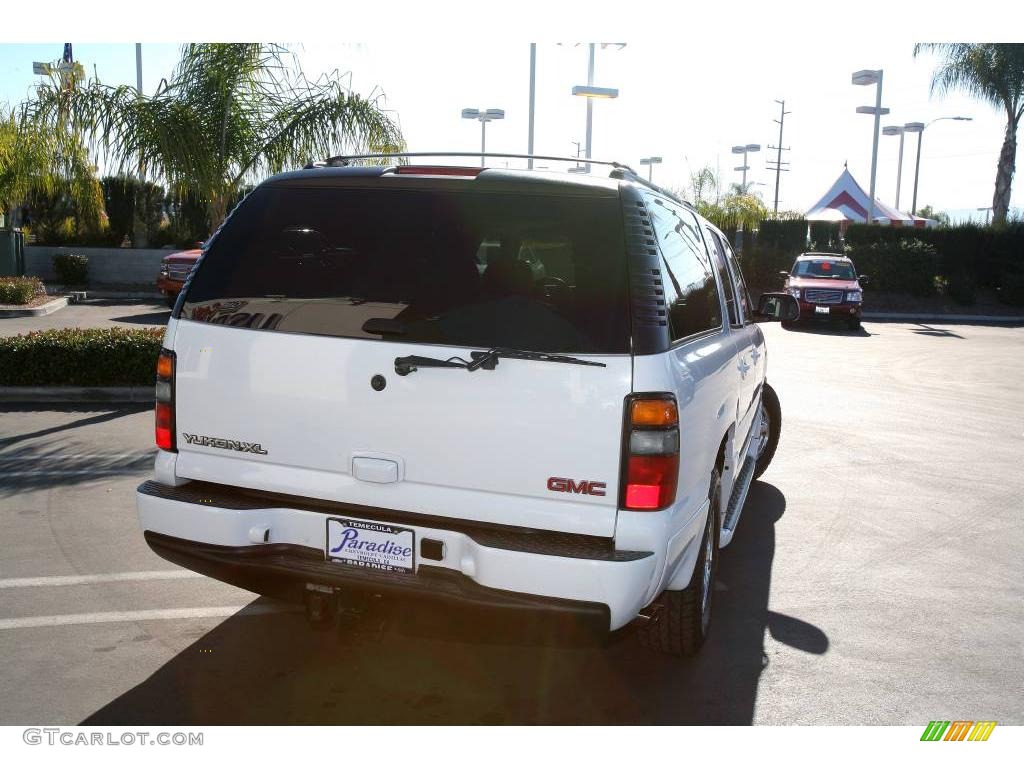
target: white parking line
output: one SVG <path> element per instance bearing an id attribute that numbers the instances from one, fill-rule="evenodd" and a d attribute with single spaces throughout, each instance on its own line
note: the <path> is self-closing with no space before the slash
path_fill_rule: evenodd
<path id="1" fill-rule="evenodd" d="M 132 581 L 169 580 L 174 579 L 202 578 L 201 574 L 184 570 L 167 570 L 163 571 L 148 571 L 44 577 L 33 577 L 0 579 L 0 589 L 31 587 L 64 586 Z"/>
<path id="2" fill-rule="evenodd" d="M 117 623 L 162 620 L 209 618 L 224 618 L 236 615 L 248 616 L 283 613 L 301 612 L 301 607 L 287 605 L 266 604 L 268 605 L 243 605 L 172 609 L 166 609 L 39 616 L 8 619 L 0 619 L 0 630 L 35 628 L 92 624 Z"/>

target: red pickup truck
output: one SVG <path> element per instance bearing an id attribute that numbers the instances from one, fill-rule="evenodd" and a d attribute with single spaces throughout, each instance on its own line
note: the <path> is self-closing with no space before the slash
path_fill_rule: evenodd
<path id="1" fill-rule="evenodd" d="M 168 305 L 173 308 L 177 298 L 189 273 L 196 263 L 202 252 L 199 248 L 172 253 L 162 258 L 159 275 L 156 284 L 159 291 L 163 294 Z"/>
<path id="2" fill-rule="evenodd" d="M 839 320 L 852 329 L 859 328 L 863 295 L 862 284 L 867 283 L 867 275 L 858 276 L 851 260 L 843 255 L 828 253 L 804 253 L 797 258 L 790 273 L 783 271 L 779 273 L 785 280 L 785 290 L 799 301 L 800 309 L 800 321 L 815 320 Z"/>

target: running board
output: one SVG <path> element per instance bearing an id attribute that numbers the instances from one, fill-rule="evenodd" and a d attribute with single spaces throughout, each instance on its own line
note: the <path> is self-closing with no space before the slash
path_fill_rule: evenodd
<path id="1" fill-rule="evenodd" d="M 720 539 L 719 546 L 724 547 L 728 545 L 732 538 L 752 482 L 756 465 L 756 457 L 749 455 L 745 455 L 745 460 L 734 483 L 733 488 L 725 514 L 723 526 L 720 532 Z"/>

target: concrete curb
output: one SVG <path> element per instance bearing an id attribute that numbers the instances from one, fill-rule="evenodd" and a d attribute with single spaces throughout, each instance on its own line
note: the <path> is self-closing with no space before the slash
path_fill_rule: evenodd
<path id="1" fill-rule="evenodd" d="M 165 297 L 157 291 L 140 289 L 136 290 L 114 290 L 67 287 L 56 284 L 47 284 L 48 291 L 55 294 L 75 295 L 76 300 L 80 301 L 90 299 L 129 299 L 133 300 L 150 299 L 163 301 Z"/>
<path id="2" fill-rule="evenodd" d="M 154 399 L 154 391 L 152 386 L 123 387 L 74 387 L 70 386 L 32 387 L 0 386 L 0 403 L 152 403 Z"/>
<path id="3" fill-rule="evenodd" d="M 1011 324 L 1024 324 L 1024 316 L 977 315 L 959 314 L 926 314 L 875 312 L 863 312 L 862 319 L 870 321 L 920 322 L 963 323 L 988 323 Z"/>
<path id="4" fill-rule="evenodd" d="M 0 318 L 15 318 L 20 317 L 43 316 L 51 314 L 67 306 L 69 302 L 68 297 L 59 297 L 40 306 L 31 308 L 19 309 L 0 309 Z"/>

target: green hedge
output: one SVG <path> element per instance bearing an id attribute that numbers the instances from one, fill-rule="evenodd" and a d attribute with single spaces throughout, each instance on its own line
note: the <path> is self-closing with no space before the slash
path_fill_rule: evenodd
<path id="1" fill-rule="evenodd" d="M 0 304 L 25 305 L 37 296 L 45 294 L 45 286 L 38 277 L 0 277 Z"/>
<path id="2" fill-rule="evenodd" d="M 0 337 L 0 386 L 126 386 L 147 385 L 154 383 L 156 360 L 162 345 L 164 328 L 133 329 L 119 328 L 67 328 L 42 331 L 11 337 Z"/>
<path id="3" fill-rule="evenodd" d="M 938 258 L 935 275 L 937 285 L 945 285 L 951 299 L 963 303 L 973 303 L 977 288 L 996 289 L 1001 300 L 1013 305 L 1019 273 L 1024 269 L 1024 222 L 1015 222 L 1004 226 L 983 226 L 979 224 L 963 224 L 926 229 L 896 226 L 868 226 L 864 224 L 850 224 L 846 231 L 846 243 L 849 255 L 860 266 L 857 255 L 869 248 L 896 247 L 900 244 L 916 242 L 928 244 L 934 248 Z"/>
<path id="4" fill-rule="evenodd" d="M 777 274 L 781 271 L 789 272 L 799 251 L 794 252 L 773 246 L 764 246 L 760 242 L 741 256 L 741 266 L 746 281 L 751 289 L 758 292 L 782 290 L 782 278 Z"/>
<path id="5" fill-rule="evenodd" d="M 858 272 L 869 276 L 868 290 L 895 293 L 908 293 L 914 296 L 925 297 L 933 295 L 937 292 L 937 276 L 941 274 L 939 256 L 934 245 L 920 240 L 898 240 L 889 242 L 883 241 L 848 249 L 848 254 L 852 259 Z"/>
<path id="6" fill-rule="evenodd" d="M 807 250 L 808 221 L 804 219 L 769 219 L 761 222 L 757 233 L 757 244 L 762 247 L 779 249 L 792 255 L 791 263 L 795 256 Z"/>

